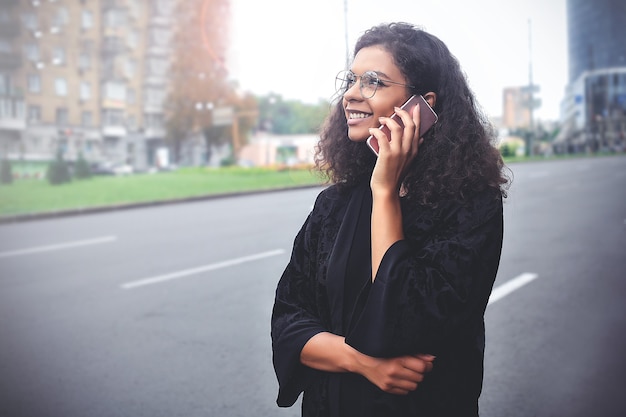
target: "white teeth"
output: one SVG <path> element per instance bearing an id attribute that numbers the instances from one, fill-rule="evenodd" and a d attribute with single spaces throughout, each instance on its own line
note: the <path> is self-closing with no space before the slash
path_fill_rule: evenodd
<path id="1" fill-rule="evenodd" d="M 350 119 L 360 119 L 364 118 L 369 117 L 369 114 L 363 113 L 350 113 L 349 116 Z"/>

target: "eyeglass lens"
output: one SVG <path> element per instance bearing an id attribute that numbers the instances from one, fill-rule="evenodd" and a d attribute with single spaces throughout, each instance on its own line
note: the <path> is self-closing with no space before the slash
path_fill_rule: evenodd
<path id="1" fill-rule="evenodd" d="M 348 70 L 339 73 L 336 78 L 336 88 L 338 93 L 343 94 L 350 88 L 352 87 L 358 78 L 360 78 L 360 92 L 363 98 L 371 98 L 375 93 L 379 84 L 379 79 L 376 73 L 372 71 L 367 71 L 362 76 L 358 76 Z"/>

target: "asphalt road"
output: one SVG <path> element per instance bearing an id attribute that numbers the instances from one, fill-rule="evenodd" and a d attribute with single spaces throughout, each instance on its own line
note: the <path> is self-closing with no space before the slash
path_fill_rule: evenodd
<path id="1" fill-rule="evenodd" d="M 165 206 L 0 225 L 0 417 L 42 416 L 47 417 L 299 416 L 299 408 L 280 409 L 275 406 L 276 384 L 271 364 L 269 321 L 275 285 L 287 261 L 292 242 L 320 189 L 316 188 Z M 494 296 L 487 310 L 487 349 L 481 415 L 489 417 L 514 416 L 626 416 L 626 403 L 622 396 L 626 386 L 626 302 L 626 156 L 517 164 L 512 166 L 515 177 L 505 209 L 505 244 Z"/>

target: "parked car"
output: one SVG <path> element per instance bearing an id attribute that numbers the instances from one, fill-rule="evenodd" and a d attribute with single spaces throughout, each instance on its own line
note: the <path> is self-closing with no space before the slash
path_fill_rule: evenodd
<path id="1" fill-rule="evenodd" d="M 117 175 L 115 176 L 124 175 L 129 175 L 134 173 L 133 167 L 127 164 L 116 164 L 109 162 L 103 162 L 99 163 L 91 164 L 91 171 L 93 175 Z"/>

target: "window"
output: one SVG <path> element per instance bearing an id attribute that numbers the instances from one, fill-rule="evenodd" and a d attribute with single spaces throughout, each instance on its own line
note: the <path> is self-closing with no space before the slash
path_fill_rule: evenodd
<path id="1" fill-rule="evenodd" d="M 10 75 L 0 73 L 0 95 L 5 95 L 9 96 L 17 94 L 18 90 L 15 85 Z"/>
<path id="2" fill-rule="evenodd" d="M 81 27 L 84 29 L 90 29 L 93 25 L 93 16 L 91 12 L 87 10 L 83 10 L 81 16 Z"/>
<path id="3" fill-rule="evenodd" d="M 121 110 L 107 109 L 103 111 L 102 115 L 103 121 L 102 119 L 103 125 L 115 126 L 124 125 L 124 120 L 123 113 Z"/>
<path id="4" fill-rule="evenodd" d="M 65 50 L 61 47 L 54 47 L 52 51 L 52 64 L 55 65 L 61 65 L 65 64 Z"/>
<path id="5" fill-rule="evenodd" d="M 131 115 L 130 114 L 127 118 L 127 127 L 131 129 L 136 129 L 137 125 L 135 116 Z"/>
<path id="6" fill-rule="evenodd" d="M 169 16 L 173 11 L 173 2 L 170 0 L 156 0 L 156 7 L 157 13 L 161 16 Z"/>
<path id="7" fill-rule="evenodd" d="M 131 59 L 125 59 L 124 62 L 124 70 L 125 76 L 129 78 L 133 78 L 135 74 L 135 70 L 136 64 L 135 66 L 135 61 Z"/>
<path id="8" fill-rule="evenodd" d="M 69 120 L 68 112 L 67 108 L 57 108 L 56 111 L 56 118 L 55 118 L 57 126 L 64 126 L 68 124 L 68 118 Z"/>
<path id="9" fill-rule="evenodd" d="M 151 46 L 162 47 L 166 47 L 169 45 L 171 32 L 167 29 L 155 27 L 150 30 L 150 34 Z"/>
<path id="10" fill-rule="evenodd" d="M 127 45 L 133 49 L 137 47 L 139 35 L 138 35 L 137 31 L 133 30 L 129 30 L 127 33 L 126 38 Z"/>
<path id="11" fill-rule="evenodd" d="M 23 100 L 17 100 L 13 98 L 0 98 L 0 119 L 3 118 L 18 119 L 23 120 L 25 116 L 25 106 Z"/>
<path id="12" fill-rule="evenodd" d="M 91 68 L 91 58 L 89 52 L 82 51 L 84 52 L 80 52 L 78 66 L 79 64 L 79 69 L 83 69 L 83 70 Z"/>
<path id="13" fill-rule="evenodd" d="M 134 89 L 132 88 L 127 88 L 127 103 L 130 104 L 135 104 L 136 102 L 136 94 Z"/>
<path id="14" fill-rule="evenodd" d="M 149 88 L 145 90 L 145 99 L 146 103 L 152 106 L 161 106 L 164 101 L 166 92 L 163 89 Z"/>
<path id="15" fill-rule="evenodd" d="M 0 95 L 8 95 L 10 91 L 11 87 L 11 85 L 10 76 L 6 74 L 1 74 L 0 72 Z"/>
<path id="16" fill-rule="evenodd" d="M 55 26 L 61 26 L 66 25 L 69 21 L 69 14 L 66 8 L 64 7 L 59 7 L 56 14 L 52 20 L 52 25 Z"/>
<path id="17" fill-rule="evenodd" d="M 167 60 L 163 59 L 155 58 L 150 58 L 148 63 L 149 65 L 149 75 L 154 76 L 161 77 L 165 76 L 168 70 L 168 64 Z"/>
<path id="18" fill-rule="evenodd" d="M 67 96 L 67 83 L 65 79 L 63 78 L 57 78 L 56 77 L 54 86 L 55 88 L 55 94 L 58 96 Z"/>
<path id="19" fill-rule="evenodd" d="M 41 83 L 39 74 L 29 74 L 27 78 L 28 90 L 29 92 L 34 93 L 40 93 L 41 91 Z"/>
<path id="20" fill-rule="evenodd" d="M 91 111 L 83 111 L 81 115 L 81 122 L 82 126 L 86 127 L 90 127 L 93 126 L 93 116 Z"/>
<path id="21" fill-rule="evenodd" d="M 123 84 L 115 82 L 107 82 L 104 87 L 104 95 L 105 99 L 120 101 L 126 101 L 126 86 Z"/>
<path id="22" fill-rule="evenodd" d="M 159 114 L 146 113 L 144 117 L 144 119 L 145 127 L 149 129 L 158 129 L 163 128 L 163 120 L 161 115 Z"/>
<path id="23" fill-rule="evenodd" d="M 33 13 L 23 13 L 21 17 L 22 22 L 27 29 L 33 31 L 37 29 L 38 25 L 37 16 Z"/>
<path id="24" fill-rule="evenodd" d="M 33 105 L 29 105 L 28 108 L 28 121 L 32 123 L 33 122 L 37 122 L 41 121 L 41 110 L 40 106 Z"/>
<path id="25" fill-rule="evenodd" d="M 126 14 L 123 10 L 113 8 L 106 11 L 104 17 L 105 27 L 115 28 L 120 27 L 127 27 Z"/>
<path id="26" fill-rule="evenodd" d="M 29 44 L 24 45 L 25 54 L 28 60 L 33 61 L 38 61 L 40 58 L 39 46 L 38 45 L 33 43 L 29 43 Z"/>
<path id="27" fill-rule="evenodd" d="M 84 81 L 83 81 L 80 83 L 80 87 L 79 96 L 81 100 L 87 100 L 91 98 L 91 88 L 89 83 Z"/>

